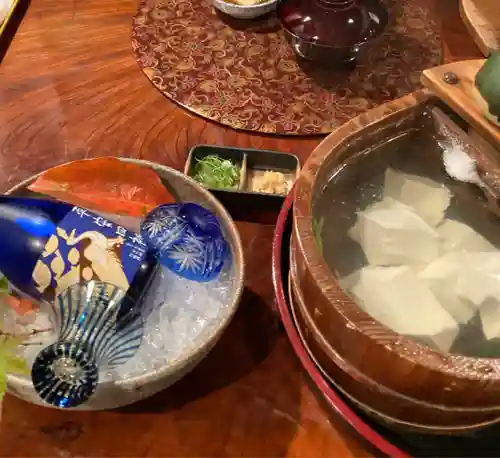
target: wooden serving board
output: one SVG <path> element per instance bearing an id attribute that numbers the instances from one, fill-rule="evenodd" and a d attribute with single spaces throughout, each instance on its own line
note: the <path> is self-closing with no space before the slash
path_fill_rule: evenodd
<path id="1" fill-rule="evenodd" d="M 460 12 L 463 20 L 469 32 L 480 49 L 482 53 L 486 56 L 497 50 L 500 50 L 500 4 L 499 0 L 460 0 Z"/>
<path id="2" fill-rule="evenodd" d="M 477 73 L 484 63 L 484 59 L 478 59 L 453 63 L 425 70 L 422 74 L 422 83 L 446 103 L 463 118 L 486 140 L 498 149 L 500 149 L 500 128 L 485 118 L 484 113 L 486 103 L 479 93 L 474 84 Z M 448 84 L 445 80 L 445 74 L 452 73 L 456 75 L 457 79 L 457 84 Z"/>

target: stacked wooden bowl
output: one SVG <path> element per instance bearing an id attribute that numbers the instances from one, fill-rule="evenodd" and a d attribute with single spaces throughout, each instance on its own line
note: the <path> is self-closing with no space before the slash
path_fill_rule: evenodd
<path id="1" fill-rule="evenodd" d="M 413 127 L 417 117 L 440 101 L 431 94 L 424 90 L 374 109 L 349 122 L 330 135 L 312 154 L 296 183 L 294 206 L 290 277 L 292 305 L 298 329 L 311 355 L 326 376 L 337 388 L 368 413 L 394 427 L 432 433 L 464 433 L 500 421 L 500 360 L 492 358 L 475 358 L 439 352 L 414 340 L 402 336 L 379 323 L 363 310 L 340 286 L 338 275 L 327 265 L 315 240 L 313 224 L 313 209 L 316 201 L 332 175 L 348 159 Z"/>

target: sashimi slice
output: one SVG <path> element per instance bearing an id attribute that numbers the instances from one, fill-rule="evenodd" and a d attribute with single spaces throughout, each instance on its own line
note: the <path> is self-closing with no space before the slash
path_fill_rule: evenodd
<path id="1" fill-rule="evenodd" d="M 143 216 L 160 204 L 176 202 L 174 198 L 165 187 L 154 170 L 147 167 L 131 163 L 124 162 L 115 158 L 107 157 L 94 159 L 76 161 L 53 168 L 45 172 L 33 183 L 28 187 L 32 191 L 41 193 L 72 204 L 94 210 L 132 216 Z"/>

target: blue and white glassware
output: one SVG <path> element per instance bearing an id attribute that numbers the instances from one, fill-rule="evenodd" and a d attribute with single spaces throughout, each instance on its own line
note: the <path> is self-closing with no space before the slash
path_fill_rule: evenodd
<path id="1" fill-rule="evenodd" d="M 126 310 L 137 301 L 149 282 L 156 262 L 154 258 L 147 250 L 147 246 L 138 233 L 130 231 L 107 219 L 86 209 L 58 201 L 36 198 L 0 196 L 0 270 L 17 290 L 37 300 L 52 302 L 58 294 L 73 284 L 93 280 L 111 283 L 126 291 L 128 297 L 124 301 L 123 306 Z"/>
<path id="2" fill-rule="evenodd" d="M 231 252 L 228 244 L 224 238 L 217 217 L 210 211 L 201 206 L 194 203 L 173 203 L 159 206 L 149 213 L 141 224 L 141 234 L 148 247 L 154 251 L 160 263 L 182 277 L 199 282 L 205 282 L 215 279 L 219 274 L 224 266 L 231 262 Z"/>
<path id="3" fill-rule="evenodd" d="M 33 385 L 41 398 L 48 403 L 60 408 L 75 407 L 87 401 L 95 392 L 99 379 L 99 374 L 122 364 L 132 357 L 140 346 L 143 335 L 143 318 L 141 314 L 134 313 L 124 314 L 120 312 L 126 292 L 112 284 L 96 281 L 73 285 L 57 296 L 51 307 L 55 329 L 58 334 L 58 341 L 40 351 L 33 364 L 31 374 Z"/>

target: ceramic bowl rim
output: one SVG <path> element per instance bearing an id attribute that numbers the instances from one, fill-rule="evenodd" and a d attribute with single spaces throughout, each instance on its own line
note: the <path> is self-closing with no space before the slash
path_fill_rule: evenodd
<path id="1" fill-rule="evenodd" d="M 245 10 L 249 10 L 256 9 L 271 5 L 271 4 L 279 2 L 281 0 L 268 0 L 257 4 L 251 5 L 241 5 L 225 0 L 214 0 L 218 3 L 221 3 L 227 5 L 236 9 Z"/>

